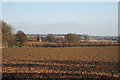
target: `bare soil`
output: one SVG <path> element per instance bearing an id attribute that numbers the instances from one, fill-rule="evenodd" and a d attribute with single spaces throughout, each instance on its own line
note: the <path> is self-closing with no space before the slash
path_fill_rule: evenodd
<path id="1" fill-rule="evenodd" d="M 76 47 L 70 48 L 51 48 L 33 47 L 27 48 L 29 47 L 25 47 L 21 48 L 4 48 L 2 51 L 3 67 L 2 65 L 3 78 L 118 78 L 118 47 L 80 47 L 74 48 Z"/>

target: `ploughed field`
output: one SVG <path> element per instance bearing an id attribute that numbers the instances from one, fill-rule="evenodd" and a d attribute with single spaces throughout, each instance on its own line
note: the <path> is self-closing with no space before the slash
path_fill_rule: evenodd
<path id="1" fill-rule="evenodd" d="M 2 57 L 3 61 L 2 71 L 3 69 L 3 78 L 118 78 L 118 47 L 86 47 L 60 48 L 51 48 L 33 47 L 24 47 L 22 48 L 5 48 L 1 51 L 3 51 Z"/>

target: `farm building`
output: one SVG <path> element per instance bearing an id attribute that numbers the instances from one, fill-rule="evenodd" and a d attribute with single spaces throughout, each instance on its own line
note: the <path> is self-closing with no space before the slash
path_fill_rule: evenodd
<path id="1" fill-rule="evenodd" d="M 27 36 L 29 41 L 32 42 L 40 42 L 44 41 L 46 37 L 45 36 L 35 35 L 30 35 L 28 36 Z"/>

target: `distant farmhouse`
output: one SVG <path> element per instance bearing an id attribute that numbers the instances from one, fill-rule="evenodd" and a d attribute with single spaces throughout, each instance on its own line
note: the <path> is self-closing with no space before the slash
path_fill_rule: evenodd
<path id="1" fill-rule="evenodd" d="M 31 42 L 42 42 L 46 39 L 45 35 L 33 34 L 27 34 L 28 40 Z"/>

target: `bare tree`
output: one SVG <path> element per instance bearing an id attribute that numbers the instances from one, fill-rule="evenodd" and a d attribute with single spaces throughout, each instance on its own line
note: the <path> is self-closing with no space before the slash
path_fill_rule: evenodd
<path id="1" fill-rule="evenodd" d="M 66 35 L 65 38 L 67 41 L 68 42 L 75 42 L 73 43 L 78 42 L 80 41 L 80 37 L 79 36 L 75 34 L 70 33 Z"/>
<path id="2" fill-rule="evenodd" d="M 28 41 L 26 34 L 22 31 L 19 30 L 19 32 L 18 30 L 16 36 L 18 43 L 19 41 L 19 45 L 20 47 L 23 46 L 24 43 Z"/>
<path id="3" fill-rule="evenodd" d="M 55 42 L 55 36 L 52 34 L 48 34 L 45 40 L 46 41 L 51 42 Z"/>
<path id="4" fill-rule="evenodd" d="M 13 27 L 12 29 L 11 25 L 7 24 L 6 22 L 0 21 L 0 27 L 2 31 L 2 42 L 4 46 L 13 46 L 15 42 L 15 37 L 13 35 Z"/>

